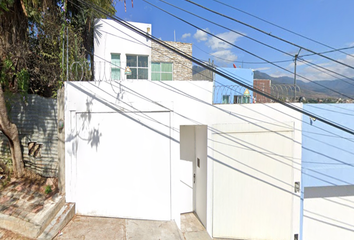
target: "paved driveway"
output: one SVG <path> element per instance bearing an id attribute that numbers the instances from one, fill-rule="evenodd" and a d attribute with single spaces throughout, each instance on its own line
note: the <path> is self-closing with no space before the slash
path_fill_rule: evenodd
<path id="1" fill-rule="evenodd" d="M 60 234 L 55 237 L 56 240 L 69 239 L 75 240 L 78 239 L 92 240 L 103 239 L 112 239 L 123 240 L 127 239 L 132 240 L 180 240 L 182 239 L 176 224 L 172 221 L 158 221 L 136 220 L 127 219 L 109 218 L 94 217 L 80 216 L 76 215 L 61 232 Z"/>

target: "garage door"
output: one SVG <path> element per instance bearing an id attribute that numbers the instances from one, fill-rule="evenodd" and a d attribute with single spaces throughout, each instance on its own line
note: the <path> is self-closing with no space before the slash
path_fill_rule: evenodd
<path id="1" fill-rule="evenodd" d="M 257 127 L 251 124 L 233 124 L 221 126 L 217 126 L 223 132 L 219 134 L 213 134 L 214 162 L 213 211 L 213 236 L 220 238 L 251 239 L 272 239 L 276 240 L 289 239 L 292 233 L 293 205 L 293 144 L 292 137 L 293 131 L 292 126 L 284 127 L 269 124 L 257 123 Z"/>
<path id="2" fill-rule="evenodd" d="M 170 213 L 170 112 L 118 113 L 85 113 L 76 113 L 77 145 L 77 212 L 84 215 L 116 217 L 142 219 L 163 220 L 171 220 Z"/>

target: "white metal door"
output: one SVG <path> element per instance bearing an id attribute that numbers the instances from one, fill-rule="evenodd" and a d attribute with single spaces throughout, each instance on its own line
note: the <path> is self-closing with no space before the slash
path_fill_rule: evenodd
<path id="1" fill-rule="evenodd" d="M 193 200 L 194 190 L 193 192 L 194 186 L 194 181 L 193 177 L 194 171 L 194 167 L 193 165 L 195 161 L 195 126 L 191 125 L 187 126 L 180 126 L 180 186 L 180 213 L 194 212 L 194 204 Z"/>
<path id="2" fill-rule="evenodd" d="M 194 211 L 205 227 L 206 225 L 207 193 L 207 126 L 199 126 L 192 125 L 188 126 L 180 126 L 180 150 L 181 148 L 180 157 L 181 157 L 180 165 L 181 199 L 181 213 Z"/>
<path id="3" fill-rule="evenodd" d="M 195 126 L 195 139 L 196 157 L 194 162 L 195 174 L 195 187 L 194 185 L 195 193 L 195 200 L 194 198 L 195 206 L 195 211 L 198 217 L 204 226 L 206 226 L 206 221 L 207 199 L 207 126 Z"/>
<path id="4" fill-rule="evenodd" d="M 288 239 L 292 232 L 293 193 L 294 189 L 293 176 L 294 167 L 293 162 L 293 152 L 292 127 L 278 127 L 278 125 L 263 125 L 265 129 L 248 124 L 232 124 L 220 127 L 221 134 L 213 134 L 214 147 L 213 200 L 213 237 L 221 238 L 250 239 Z"/>
<path id="5" fill-rule="evenodd" d="M 160 220 L 171 220 L 170 192 L 170 112 L 121 113 L 86 113 L 77 113 L 77 129 L 78 133 L 77 152 L 77 213 L 87 215 L 115 217 Z"/>

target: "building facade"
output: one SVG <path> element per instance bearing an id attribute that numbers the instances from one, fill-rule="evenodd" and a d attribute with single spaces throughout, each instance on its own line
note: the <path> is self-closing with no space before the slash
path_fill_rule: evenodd
<path id="1" fill-rule="evenodd" d="M 271 95 L 271 80 L 267 79 L 254 79 L 254 88 L 268 95 Z M 272 100 L 260 94 L 255 92 L 254 94 L 255 102 L 258 103 L 270 103 L 271 101 Z"/>
<path id="2" fill-rule="evenodd" d="M 189 82 L 192 78 L 192 62 L 187 60 L 183 57 L 172 51 L 153 41 L 151 45 L 152 47 L 151 59 L 152 69 L 152 80 L 189 80 Z M 192 57 L 192 44 L 188 43 L 165 41 L 165 43 L 187 54 Z"/>
<path id="3" fill-rule="evenodd" d="M 102 81 L 139 80 L 167 81 L 174 80 L 192 80 L 192 62 L 171 51 L 159 44 L 119 24 L 112 20 L 100 19 L 96 24 L 96 29 L 97 33 L 94 40 L 95 44 L 95 81 Z M 180 50 L 192 56 L 192 44 L 186 43 L 164 41 L 164 43 Z M 152 33 L 152 24 L 129 22 L 133 26 L 148 34 Z"/>
<path id="4" fill-rule="evenodd" d="M 243 104 L 254 103 L 253 92 L 249 89 L 222 76 L 215 74 L 214 85 L 214 89 L 213 104 Z M 237 79 L 237 81 L 242 82 L 249 86 L 251 89 L 253 86 L 253 78 L 254 74 L 251 69 L 233 68 L 216 68 L 220 71 Z"/>

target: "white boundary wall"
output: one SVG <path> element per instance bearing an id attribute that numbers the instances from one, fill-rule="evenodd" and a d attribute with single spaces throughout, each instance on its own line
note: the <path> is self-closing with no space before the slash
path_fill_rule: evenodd
<path id="1" fill-rule="evenodd" d="M 223 130 L 228 129 L 225 133 L 250 133 L 249 140 L 245 139 L 244 145 L 237 144 L 236 147 L 249 149 L 249 145 L 255 143 L 251 151 L 264 152 L 266 147 L 273 143 L 272 149 L 273 153 L 267 153 L 267 155 L 282 153 L 282 132 L 271 132 L 285 129 L 287 146 L 290 150 L 283 156 L 285 168 L 293 170 L 290 177 L 279 174 L 272 164 L 263 164 L 259 165 L 256 161 L 240 171 L 231 171 L 231 178 L 243 175 L 243 191 L 248 189 L 254 193 L 251 197 L 252 201 L 247 201 L 243 195 L 236 195 L 241 199 L 245 199 L 234 208 L 248 210 L 237 212 L 239 218 L 251 223 L 253 218 L 260 218 L 264 219 L 261 230 L 250 235 L 252 228 L 240 229 L 232 233 L 225 233 L 225 237 L 239 238 L 245 236 L 251 236 L 258 239 L 293 239 L 295 234 L 299 233 L 300 199 L 299 193 L 293 193 L 294 182 L 301 180 L 301 114 L 278 104 L 212 105 L 213 83 L 204 81 L 162 82 L 140 81 L 124 81 L 120 82 L 67 82 L 65 86 L 66 96 L 65 120 L 66 146 L 66 196 L 68 202 L 77 202 L 80 198 L 77 183 L 78 161 L 76 148 L 79 141 L 77 134 L 77 129 L 83 126 L 76 126 L 76 118 L 80 112 L 101 113 L 139 113 L 142 120 L 146 112 L 170 112 L 170 142 L 170 172 L 167 177 L 160 171 L 156 171 L 155 177 L 164 176 L 159 179 L 170 178 L 169 194 L 170 198 L 162 201 L 170 207 L 170 213 L 161 215 L 157 213 L 148 219 L 159 219 L 169 217 L 180 224 L 180 160 L 179 131 L 181 125 L 208 125 L 207 140 L 207 195 L 206 218 L 205 226 L 209 234 L 213 237 L 213 231 L 220 231 L 213 228 L 213 215 L 215 182 L 220 179 L 214 179 L 216 164 L 223 163 L 227 164 L 226 160 L 219 155 L 216 163 L 215 158 L 216 135 L 220 136 Z M 274 133 L 268 141 L 257 141 L 252 132 L 261 132 Z M 275 208 L 266 209 L 259 205 L 254 209 L 248 204 L 253 202 L 258 204 L 265 200 Z M 131 151 L 144 151 L 143 146 L 131 144 Z M 276 206 L 286 206 L 287 212 L 275 212 Z M 105 172 L 98 171 L 95 180 L 105 178 Z M 143 180 L 137 176 L 129 179 L 138 185 Z M 223 149 L 226 155 L 234 153 L 234 146 L 229 149 Z M 162 122 L 156 129 L 162 129 L 166 127 L 166 123 Z M 116 152 L 117 156 L 122 159 L 130 157 Z M 244 154 L 241 160 L 246 164 L 249 159 Z M 86 147 L 89 152 L 93 148 L 90 144 L 81 146 Z M 268 194 L 270 189 L 274 192 L 282 192 L 282 194 Z M 106 189 L 107 197 L 112 194 L 112 190 Z M 130 132 L 125 131 L 119 135 L 123 137 Z M 107 210 L 116 206 L 106 204 Z M 113 122 L 112 129 L 121 122 Z M 131 189 L 130 195 L 136 194 L 135 189 Z M 221 205 L 232 204 L 226 200 Z M 220 171 L 229 171 L 230 166 Z M 224 142 L 223 138 L 219 138 L 220 144 Z M 224 185 L 229 183 L 226 177 Z M 279 221 L 279 219 L 288 219 L 288 221 Z M 280 232 L 275 229 L 287 229 Z M 126 172 L 127 177 L 133 172 Z M 101 158 L 110 157 L 103 154 Z M 225 222 L 229 220 L 226 213 Z M 133 120 L 140 119 L 136 115 Z M 271 143 L 275 138 L 278 142 Z M 256 174 L 253 168 L 258 168 Z M 256 210 L 262 208 L 262 213 Z M 265 155 L 265 159 L 272 159 Z M 106 184 L 99 185 L 104 188 Z M 111 141 L 116 141 L 112 136 Z M 263 158 L 258 159 L 263 163 Z M 296 105 L 302 107 L 302 103 Z M 102 132 L 102 142 L 104 136 Z M 283 198 L 284 194 L 288 197 Z"/>
<path id="2" fill-rule="evenodd" d="M 303 240 L 321 239 L 322 240 L 331 240 L 335 239 L 348 240 L 354 239 L 354 185 L 347 185 L 345 186 L 308 187 L 305 187 L 304 192 L 303 224 Z"/>

